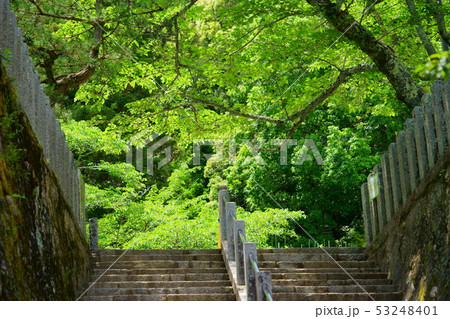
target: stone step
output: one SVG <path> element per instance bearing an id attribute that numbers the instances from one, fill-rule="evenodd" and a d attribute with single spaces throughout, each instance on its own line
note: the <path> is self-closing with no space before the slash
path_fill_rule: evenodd
<path id="1" fill-rule="evenodd" d="M 114 263 L 110 262 L 92 262 L 92 266 L 98 269 L 108 269 L 106 268 L 115 269 L 143 269 L 166 268 L 224 268 L 225 266 L 224 261 L 183 261 L 165 260 L 137 261 L 124 261 L 120 260 Z"/>
<path id="2" fill-rule="evenodd" d="M 146 288 L 172 288 L 195 287 L 231 287 L 231 282 L 228 280 L 216 280 L 212 281 L 135 281 L 105 282 L 97 281 L 91 288 L 119 288 L 123 289 Z"/>
<path id="3" fill-rule="evenodd" d="M 345 268 L 371 268 L 376 266 L 373 262 L 363 261 L 341 261 L 338 263 L 331 261 L 306 261 L 302 262 L 280 261 L 258 261 L 258 266 L 261 268 L 276 268 L 289 269 L 296 268 L 294 269 L 303 268 L 315 268 L 313 269 L 322 268 L 337 268 L 341 269 L 340 267 Z"/>
<path id="4" fill-rule="evenodd" d="M 94 269 L 91 271 L 92 275 L 97 276 L 104 274 L 105 275 L 146 275 L 169 274 L 210 274 L 212 273 L 227 274 L 226 268 L 164 268 L 151 268 L 133 269 L 129 269 L 125 268 L 109 269 Z"/>
<path id="5" fill-rule="evenodd" d="M 346 272 L 350 274 L 353 273 L 372 273 L 381 272 L 380 268 L 345 268 L 345 271 L 340 268 L 272 268 L 260 267 L 260 270 L 269 271 L 274 274 L 279 273 L 341 273 L 346 274 Z"/>
<path id="6" fill-rule="evenodd" d="M 330 254 L 363 254 L 366 248 L 352 247 L 335 247 L 321 248 L 314 247 L 310 248 L 284 248 L 262 249 L 257 250 L 258 254 L 261 253 L 291 253 L 322 254 L 326 254 L 325 251 Z"/>
<path id="7" fill-rule="evenodd" d="M 273 293 L 273 299 L 277 301 L 372 301 L 373 299 L 377 301 L 398 301 L 402 300 L 402 292 L 391 292 L 387 293 L 370 293 L 370 296 L 365 293 Z"/>
<path id="8" fill-rule="evenodd" d="M 223 262 L 223 256 L 219 254 L 209 254 L 191 255 L 187 254 L 173 255 L 164 255 L 125 255 L 121 257 L 118 255 L 101 255 L 92 257 L 92 261 L 97 262 L 113 262 L 118 261 L 122 262 L 129 261 L 162 261 L 166 260 L 179 261 L 218 261 Z"/>
<path id="9" fill-rule="evenodd" d="M 299 273 L 293 272 L 273 272 L 271 275 L 272 280 L 328 280 L 344 280 L 351 279 L 348 274 L 344 273 L 343 271 L 339 272 L 319 272 L 312 271 L 308 272 Z M 381 272 L 348 272 L 354 279 L 380 279 L 382 280 L 388 278 L 388 274 Z"/>
<path id="10" fill-rule="evenodd" d="M 129 295 L 119 295 L 97 296 L 84 296 L 79 300 L 86 301 L 236 301 L 236 298 L 234 294 L 183 294 L 149 295 L 145 294 Z"/>
<path id="11" fill-rule="evenodd" d="M 325 279 L 319 280 L 309 280 L 287 279 L 272 279 L 272 284 L 274 287 L 295 286 L 333 286 L 352 285 L 356 285 L 356 283 L 360 285 L 390 285 L 392 281 L 384 278 L 382 279 L 358 279 L 352 280 L 347 275 L 346 279 L 336 280 L 329 280 Z"/>
<path id="12" fill-rule="evenodd" d="M 273 286 L 273 294 L 280 293 L 287 293 L 291 294 L 302 293 L 364 293 L 365 291 L 371 293 L 390 293 L 396 291 L 395 287 L 391 285 L 368 285 L 364 286 L 352 285 L 341 285 L 337 286 L 333 285 L 329 285 L 325 286 Z"/>
<path id="13" fill-rule="evenodd" d="M 85 295 L 92 296 L 102 296 L 125 295 L 138 295 L 147 294 L 151 295 L 182 294 L 232 294 L 234 289 L 230 286 L 223 287 L 187 287 L 165 288 L 97 288 L 94 286 L 87 291 Z"/>
<path id="14" fill-rule="evenodd" d="M 175 295 L 168 295 L 167 298 L 168 301 L 236 301 L 236 296 L 233 294 L 220 294 L 222 295 L 212 294 L 207 295 L 201 294 L 195 294 L 191 295 L 183 294 L 177 294 Z"/>
<path id="15" fill-rule="evenodd" d="M 199 281 L 197 282 L 216 280 L 218 281 L 229 280 L 229 276 L 225 271 L 222 273 L 212 273 L 190 274 L 169 274 L 147 275 L 110 275 L 106 274 L 99 278 L 99 280 L 97 276 L 91 276 L 90 279 L 91 282 L 97 280 L 100 282 L 110 282 L 133 281 L 172 281 Z"/>
<path id="16" fill-rule="evenodd" d="M 108 255 L 119 256 L 123 254 L 123 256 L 130 255 L 162 255 L 166 256 L 171 255 L 196 255 L 207 254 L 209 255 L 214 254 L 221 255 L 221 251 L 218 249 L 191 249 L 187 250 L 181 249 L 131 249 L 126 251 L 119 249 L 101 249 L 91 253 L 94 256 L 101 255 L 103 256 Z"/>
<path id="17" fill-rule="evenodd" d="M 332 260 L 341 261 L 364 261 L 367 257 L 363 254 L 329 254 L 331 255 L 323 254 L 315 254 L 307 253 L 309 254 L 289 253 L 258 253 L 258 262 L 275 261 L 303 262 L 308 261 L 334 261 Z"/>

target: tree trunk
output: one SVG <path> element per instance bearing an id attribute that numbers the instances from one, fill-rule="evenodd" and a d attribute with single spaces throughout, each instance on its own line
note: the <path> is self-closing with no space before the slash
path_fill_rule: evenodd
<path id="1" fill-rule="evenodd" d="M 421 98 L 424 93 L 423 89 L 415 82 L 407 68 L 402 61 L 396 54 L 393 49 L 378 39 L 367 29 L 358 22 L 348 12 L 340 10 L 336 5 L 329 0 L 306 0 L 309 4 L 319 9 L 322 13 L 333 26 L 333 27 L 341 32 L 345 33 L 345 37 L 356 44 L 359 48 L 369 56 L 379 69 L 387 78 L 396 92 L 397 98 L 411 108 L 420 105 Z"/>

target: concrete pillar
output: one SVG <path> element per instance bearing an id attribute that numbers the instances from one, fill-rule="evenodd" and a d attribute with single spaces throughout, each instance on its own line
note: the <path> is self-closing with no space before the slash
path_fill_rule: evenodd
<path id="1" fill-rule="evenodd" d="M 361 187 L 361 192 L 362 204 L 363 212 L 364 228 L 367 247 L 373 240 L 372 229 L 372 223 L 370 215 L 369 199 L 368 186 L 366 181 Z"/>
<path id="2" fill-rule="evenodd" d="M 382 176 L 380 177 L 383 181 L 384 192 L 384 196 L 386 215 L 386 220 L 389 221 L 392 217 L 394 214 L 393 200 L 392 193 L 392 186 L 389 159 L 388 153 L 384 153 L 382 157 L 381 163 L 382 167 Z"/>
<path id="3" fill-rule="evenodd" d="M 428 165 L 428 169 L 432 169 L 436 163 L 437 145 L 434 120 L 433 117 L 433 99 L 431 94 L 426 94 L 422 97 L 422 101 L 424 113 L 424 119 L 425 137 L 427 149 Z"/>
<path id="4" fill-rule="evenodd" d="M 399 166 L 399 171 L 401 191 L 403 200 L 404 203 L 410 194 L 411 194 L 410 179 L 408 160 L 408 156 L 407 151 L 408 153 L 406 142 L 406 131 L 401 131 L 397 134 L 396 138 L 397 154 Z"/>
<path id="5" fill-rule="evenodd" d="M 247 293 L 247 301 L 257 301 L 256 282 L 256 273 L 251 262 L 251 257 L 257 263 L 257 254 L 256 243 L 244 243 L 244 259 L 245 277 L 245 281 Z"/>
<path id="6" fill-rule="evenodd" d="M 92 218 L 90 219 L 89 220 L 89 242 L 90 250 L 93 251 L 97 250 L 98 248 L 98 222 L 97 218 Z"/>
<path id="7" fill-rule="evenodd" d="M 256 289 L 257 301 L 267 301 L 264 291 L 265 290 L 267 290 L 272 295 L 272 291 L 271 272 L 261 271 L 256 274 Z"/>
<path id="8" fill-rule="evenodd" d="M 220 185 L 219 188 L 218 196 L 219 210 L 220 226 L 220 230 L 221 240 L 225 240 L 227 238 L 226 215 L 225 207 L 225 203 L 229 201 L 229 195 L 228 190 L 226 185 Z"/>
<path id="9" fill-rule="evenodd" d="M 245 282 L 244 256 L 243 253 L 244 246 L 240 238 L 239 234 L 241 233 L 245 240 L 245 222 L 241 220 L 234 221 L 234 229 L 235 251 L 235 258 L 236 268 L 237 284 L 242 286 Z"/>
<path id="10" fill-rule="evenodd" d="M 411 119 L 406 120 L 404 125 L 405 127 L 405 139 L 407 151 L 408 169 L 410 180 L 410 185 L 411 193 L 414 191 L 419 182 L 419 172 L 417 160 L 417 153 L 414 134 L 414 121 L 415 120 Z"/>
<path id="11" fill-rule="evenodd" d="M 226 214 L 227 218 L 226 217 L 227 229 L 227 235 L 228 255 L 228 259 L 232 261 L 236 260 L 235 259 L 234 236 L 234 221 L 236 218 L 236 203 L 234 202 L 227 202 L 225 205 Z"/>
<path id="12" fill-rule="evenodd" d="M 377 164 L 375 167 L 374 172 L 378 182 L 379 194 L 377 198 L 376 197 L 379 228 L 380 232 L 387 223 L 386 205 L 385 201 L 384 184 L 382 176 L 382 168 L 381 164 Z"/>
<path id="13" fill-rule="evenodd" d="M 416 148 L 417 156 L 417 161 L 419 170 L 419 174 L 420 180 L 423 180 L 427 171 L 428 166 L 428 162 L 426 145 L 424 129 L 424 121 L 423 108 L 419 106 L 414 108 L 413 112 L 414 120 L 414 132 Z"/>
<path id="14" fill-rule="evenodd" d="M 397 148 L 395 143 L 391 143 L 389 147 L 389 155 L 388 153 L 391 177 L 391 181 L 392 189 L 393 200 L 394 214 L 396 214 L 402 204 L 401 190 L 400 179 L 398 159 L 397 152 Z"/>
<path id="15" fill-rule="evenodd" d="M 438 150 L 438 156 L 442 156 L 445 152 L 446 148 L 450 143 L 450 142 L 447 138 L 447 130 L 450 130 L 450 122 L 447 127 L 445 122 L 444 111 L 444 90 L 442 81 L 435 81 L 432 87 L 433 95 L 433 101 L 432 105 L 434 117 L 435 128 Z"/>

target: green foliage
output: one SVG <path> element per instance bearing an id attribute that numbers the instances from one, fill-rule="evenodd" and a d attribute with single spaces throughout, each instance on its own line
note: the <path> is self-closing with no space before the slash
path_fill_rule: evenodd
<path id="1" fill-rule="evenodd" d="M 20 1 L 12 2 L 31 52 L 59 116 L 63 118 L 63 128 L 87 183 L 87 216 L 100 218 L 100 243 L 102 247 L 157 248 L 215 247 L 217 238 L 217 187 L 224 182 L 228 185 L 232 199 L 241 207 L 239 214 L 248 221 L 249 237 L 265 248 L 281 241 L 285 245 L 306 245 L 309 240 L 305 230 L 318 240 L 361 245 L 360 185 L 410 114 L 410 110 L 397 100 L 391 81 L 376 68 L 347 77 L 335 90 L 329 91 L 346 69 L 366 64 L 374 64 L 357 43 L 350 42 L 333 28 L 316 8 L 304 1 L 255 0 L 251 1 L 202 0 L 190 2 L 183 0 L 150 2 L 138 1 L 125 6 L 122 2 L 87 0 L 77 2 L 82 9 L 73 12 L 73 2 L 43 0 L 38 2 Z M 413 19 L 405 2 L 380 1 L 368 8 L 366 0 L 344 1 L 341 6 L 382 42 L 382 47 L 395 55 L 409 68 L 424 64 L 429 58 L 416 32 L 420 23 L 434 48 L 439 48 L 440 42 L 433 10 L 424 2 L 416 1 L 418 19 Z M 171 136 L 172 158 L 170 163 L 150 176 L 138 172 L 124 161 L 128 139 L 143 131 Z M 201 159 L 201 166 L 192 165 L 192 146 L 196 139 L 222 139 L 227 150 L 231 148 L 230 140 L 264 141 L 260 147 L 273 148 L 269 141 L 288 137 L 297 140 L 297 145 L 288 147 L 286 165 L 281 165 L 279 152 L 259 153 L 263 166 L 255 160 L 251 151 L 242 145 L 238 147 L 234 164 L 230 165 L 228 155 Z M 429 63 L 417 70 L 427 78 L 448 79 L 449 55 L 444 52 L 432 57 Z M 297 164 L 297 159 L 305 155 L 304 143 L 312 139 L 325 163 L 320 165 L 313 158 Z M 296 126 L 289 116 L 307 110 L 316 99 L 325 94 L 325 98 L 301 124 Z M 445 3 L 439 8 L 445 16 L 449 14 L 450 4 Z M 64 91 L 60 85 L 69 78 L 72 84 Z M 204 149 L 217 154 L 217 145 Z M 285 122 L 276 126 L 266 118 Z M 94 20 L 102 25 L 103 30 L 96 30 Z M 418 84 L 428 85 L 427 81 L 415 78 Z M 40 15 L 37 4 L 49 15 Z M 89 68 L 93 73 L 80 79 Z"/>
<path id="2" fill-rule="evenodd" d="M 435 54 L 430 56 L 430 60 L 424 65 L 422 65 L 416 68 L 416 72 L 422 76 L 424 76 L 431 80 L 441 80 L 448 81 L 450 78 L 450 52 L 446 51 L 444 52 Z"/>

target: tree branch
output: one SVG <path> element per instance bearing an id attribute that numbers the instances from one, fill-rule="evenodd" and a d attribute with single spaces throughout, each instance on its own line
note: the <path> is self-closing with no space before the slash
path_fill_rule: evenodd
<path id="1" fill-rule="evenodd" d="M 445 41 L 448 46 L 450 46 L 450 35 L 446 28 L 445 21 L 442 8 L 442 4 L 441 1 L 431 0 L 427 0 L 427 2 L 432 8 L 432 13 L 435 20 L 437 24 L 439 34 L 440 34 L 441 38 Z"/>
<path id="2" fill-rule="evenodd" d="M 374 69 L 374 65 L 364 64 L 342 70 L 334 82 L 329 88 L 325 90 L 316 98 L 303 109 L 289 116 L 288 120 L 293 121 L 298 119 L 303 122 L 309 114 L 318 106 L 323 102 L 337 90 L 341 84 L 345 82 L 347 78 L 355 74 Z"/>
<path id="3" fill-rule="evenodd" d="M 288 117 L 288 121 L 295 121 L 294 123 L 288 132 L 283 143 L 277 148 L 267 149 L 260 149 L 260 151 L 265 152 L 277 152 L 281 149 L 286 145 L 288 139 L 294 134 L 297 129 L 305 120 L 308 115 L 312 113 L 315 109 L 338 89 L 340 85 L 344 83 L 348 78 L 358 73 L 373 70 L 375 66 L 367 64 L 357 65 L 357 66 L 342 70 L 334 82 L 329 88 L 325 90 L 316 98 L 303 109 L 295 113 Z"/>
<path id="4" fill-rule="evenodd" d="M 218 103 L 186 95 L 183 95 L 186 97 L 197 103 L 209 106 L 217 110 L 219 109 L 228 112 L 233 115 L 251 119 L 256 120 L 263 121 L 275 124 L 280 126 L 284 125 L 285 121 L 286 120 L 280 119 L 274 119 L 270 117 L 251 114 L 242 113 L 242 112 L 235 110 L 231 108 Z"/>
<path id="5" fill-rule="evenodd" d="M 44 12 L 36 2 L 35 0 L 27 0 L 35 6 L 37 10 L 39 15 L 44 16 L 60 19 L 66 20 L 75 21 L 86 23 L 91 25 L 95 25 L 95 21 L 92 21 L 79 18 L 72 16 L 62 16 L 51 14 Z"/>
<path id="6" fill-rule="evenodd" d="M 426 34 L 422 25 L 419 18 L 414 1 L 415 0 L 406 0 L 407 5 L 412 18 L 413 19 L 409 20 L 415 23 L 417 27 L 416 28 L 417 33 L 421 41 L 429 56 L 434 54 L 437 52 L 436 51 L 433 45 Z"/>
<path id="7" fill-rule="evenodd" d="M 310 5 L 319 9 L 333 27 L 344 35 L 349 40 L 353 42 L 365 53 L 369 56 L 379 69 L 387 78 L 396 92 L 396 97 L 410 108 L 412 108 L 420 104 L 424 91 L 414 80 L 403 62 L 390 47 L 378 39 L 349 13 L 341 10 L 333 3 L 329 0 L 306 0 Z"/>

